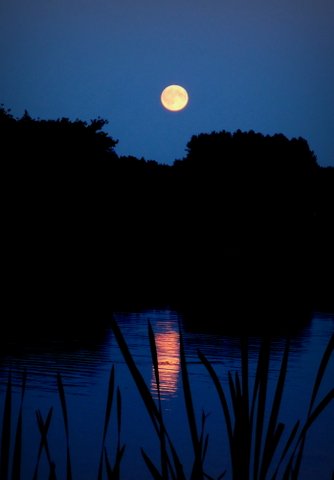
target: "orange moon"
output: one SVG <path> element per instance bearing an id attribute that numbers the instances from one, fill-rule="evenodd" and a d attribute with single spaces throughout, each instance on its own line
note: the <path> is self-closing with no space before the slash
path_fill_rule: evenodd
<path id="1" fill-rule="evenodd" d="M 189 99 L 188 93 L 187 93 L 186 89 L 179 85 L 169 85 L 162 91 L 161 96 L 161 103 L 167 110 L 175 112 L 175 111 L 179 111 L 185 108 L 188 103 Z"/>

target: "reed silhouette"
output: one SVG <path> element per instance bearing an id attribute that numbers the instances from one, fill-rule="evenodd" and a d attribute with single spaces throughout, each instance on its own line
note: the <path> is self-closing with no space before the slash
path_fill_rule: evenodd
<path id="1" fill-rule="evenodd" d="M 321 384 L 334 351 L 334 335 L 332 335 L 320 359 L 311 394 L 305 419 L 297 419 L 292 426 L 285 425 L 280 419 L 280 411 L 284 398 L 284 386 L 288 373 L 289 351 L 290 342 L 287 337 L 274 390 L 270 393 L 269 374 L 272 350 L 270 336 L 264 336 L 258 352 L 257 368 L 254 383 L 250 382 L 248 340 L 246 336 L 240 337 L 240 369 L 235 372 L 225 372 L 228 379 L 228 390 L 224 388 L 212 363 L 199 350 L 198 358 L 206 369 L 219 398 L 221 410 L 214 415 L 222 414 L 225 422 L 230 459 L 230 465 L 220 465 L 221 471 L 217 479 L 222 479 L 226 473 L 234 480 L 264 480 L 268 479 L 297 480 L 300 476 L 306 441 L 312 425 L 334 399 L 334 387 L 319 398 Z M 132 355 L 116 319 L 111 317 L 111 328 L 154 428 L 160 448 L 160 459 L 158 465 L 142 447 L 141 452 L 150 477 L 155 480 L 201 480 L 214 478 L 208 473 L 206 461 L 208 450 L 217 439 L 212 439 L 206 430 L 206 415 L 205 411 L 198 417 L 194 402 L 182 332 L 180 329 L 180 360 L 185 411 L 184 423 L 189 425 L 189 441 L 193 447 L 191 460 L 184 458 L 183 448 L 177 449 L 168 429 L 161 404 L 159 365 L 154 331 L 148 321 L 148 334 L 158 396 L 157 401 L 147 385 Z M 122 415 L 122 397 L 118 387 L 115 395 L 115 366 L 110 371 L 100 455 L 96 471 L 96 479 L 121 480 L 122 462 L 126 446 L 121 439 Z M 25 372 L 22 379 L 22 391 L 17 420 L 14 441 L 11 434 L 14 430 L 12 400 L 12 380 L 9 372 L 2 418 L 0 464 L 0 475 L 2 480 L 10 478 L 20 480 L 22 461 L 22 436 L 25 389 L 27 380 Z M 40 434 L 40 440 L 33 478 L 38 478 L 42 453 L 46 455 L 50 479 L 54 480 L 59 477 L 52 450 L 49 445 L 48 434 L 53 414 L 51 406 L 45 420 L 40 411 L 36 409 L 36 419 Z M 69 413 L 62 378 L 58 373 L 57 384 L 65 434 L 65 480 L 72 480 L 72 465 L 70 443 Z M 110 452 L 105 437 L 112 421 L 116 422 L 114 452 Z M 112 420 L 112 409 L 115 409 L 115 420 Z"/>

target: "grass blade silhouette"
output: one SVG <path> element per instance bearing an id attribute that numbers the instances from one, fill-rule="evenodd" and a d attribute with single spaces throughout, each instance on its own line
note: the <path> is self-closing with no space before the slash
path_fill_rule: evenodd
<path id="1" fill-rule="evenodd" d="M 317 373 L 313 388 L 310 402 L 308 412 L 310 415 L 314 404 L 317 394 L 330 359 L 334 351 L 334 333 L 330 338 L 322 357 Z"/>
<path id="2" fill-rule="evenodd" d="M 67 408 L 65 394 L 63 385 L 60 373 L 57 373 L 57 382 L 59 395 L 60 397 L 62 413 L 64 422 L 66 438 L 66 454 L 67 458 L 66 463 L 66 480 L 72 480 L 72 476 L 71 459 L 70 455 L 69 436 L 69 426 Z"/>
<path id="3" fill-rule="evenodd" d="M 158 408 L 144 379 L 136 365 L 121 331 L 114 317 L 112 316 L 110 321 L 110 325 L 126 363 L 132 376 L 152 422 L 154 428 L 159 438 L 161 434 L 161 429 L 164 424 Z M 183 468 L 174 446 L 166 430 L 164 430 L 168 443 L 170 449 L 171 449 L 176 475 L 179 480 L 184 480 Z M 169 462 L 169 466 L 171 469 L 171 462 Z"/>
<path id="4" fill-rule="evenodd" d="M 49 428 L 53 412 L 53 408 L 51 407 L 46 418 L 45 423 L 40 410 L 36 410 L 36 416 L 37 422 L 41 437 L 39 449 L 36 463 L 33 478 L 33 480 L 37 480 L 38 476 L 38 471 L 42 452 L 44 447 L 46 453 L 47 459 L 49 464 L 50 476 L 55 478 L 55 465 L 51 458 L 47 439 L 47 435 Z"/>
<path id="5" fill-rule="evenodd" d="M 11 372 L 9 371 L 7 383 L 5 399 L 3 417 L 2 432 L 1 436 L 0 467 L 0 480 L 7 480 L 8 476 L 9 466 L 9 460 L 11 437 L 11 417 L 12 411 L 12 387 Z"/>
<path id="6" fill-rule="evenodd" d="M 307 432 L 314 422 L 329 404 L 331 402 L 334 400 L 334 387 L 323 398 L 308 417 L 300 433 L 295 447 L 292 453 L 290 460 L 289 465 L 292 465 L 294 455 L 298 447 L 301 445 L 304 447 L 305 440 Z M 292 469 L 293 473 L 293 478 L 298 478 L 301 462 L 302 457 L 303 449 L 299 449 L 296 464 Z"/>
<path id="7" fill-rule="evenodd" d="M 249 360 L 248 337 L 242 335 L 240 340 L 241 360 L 242 389 L 242 420 L 243 440 L 244 462 L 245 463 L 244 468 L 246 472 L 249 472 L 250 465 L 251 449 L 251 441 L 250 418 L 249 390 Z"/>
<path id="8" fill-rule="evenodd" d="M 164 477 L 162 476 L 157 468 L 149 457 L 143 449 L 141 449 L 141 452 L 145 462 L 151 475 L 154 480 L 164 480 Z"/>
<path id="9" fill-rule="evenodd" d="M 187 365 L 183 337 L 181 330 L 179 328 L 180 348 L 180 357 L 181 371 L 185 404 L 189 427 L 193 446 L 194 456 L 194 461 L 191 478 L 193 480 L 202 479 L 203 477 L 202 451 L 203 447 L 198 435 L 196 420 L 194 409 L 193 400 L 190 385 Z"/>
<path id="10" fill-rule="evenodd" d="M 283 424 L 278 424 L 278 417 L 283 395 L 285 381 L 287 372 L 289 351 L 290 346 L 289 344 L 289 340 L 287 340 L 285 346 L 282 358 L 280 370 L 275 392 L 266 435 L 260 474 L 260 480 L 265 478 L 280 438 L 284 428 Z"/>
<path id="11" fill-rule="evenodd" d="M 117 442 L 115 462 L 113 470 L 115 479 L 119 480 L 120 478 L 120 470 L 121 460 L 122 460 L 125 449 L 125 445 L 124 444 L 121 448 L 121 418 L 122 408 L 121 395 L 119 387 L 117 389 Z"/>
<path id="12" fill-rule="evenodd" d="M 183 340 L 181 331 L 180 334 L 180 358 L 183 386 L 186 408 L 188 419 L 192 440 L 194 452 L 196 453 L 198 445 L 198 435 L 194 409 L 191 392 L 187 367 Z"/>
<path id="13" fill-rule="evenodd" d="M 106 447 L 104 447 L 104 454 L 106 466 L 106 471 L 108 480 L 115 480 L 115 477 L 114 472 L 112 468 L 111 464 L 109 460 L 107 452 Z"/>
<path id="14" fill-rule="evenodd" d="M 260 466 L 262 450 L 262 441 L 264 426 L 264 417 L 266 405 L 269 367 L 270 353 L 270 341 L 268 338 L 264 338 L 262 342 L 258 359 L 258 364 L 257 366 L 258 376 L 257 409 L 256 414 L 255 436 L 254 457 L 254 474 L 253 472 L 254 479 L 257 479 Z"/>
<path id="15" fill-rule="evenodd" d="M 323 377 L 330 359 L 334 351 L 334 335 L 333 333 L 329 340 L 323 355 L 317 372 L 316 377 L 312 391 L 311 397 L 309 405 L 306 424 L 305 427 L 308 423 L 312 424 L 314 420 L 310 422 L 311 418 L 314 418 L 314 413 L 320 411 L 316 416 L 320 414 L 322 410 L 319 411 L 319 407 L 325 400 L 326 396 L 323 400 L 313 412 L 312 411 Z M 306 441 L 306 433 L 308 428 L 306 428 L 305 432 L 302 439 L 300 443 L 295 465 L 294 471 L 296 476 L 298 476 L 302 459 L 305 441 Z M 330 391 L 327 398 L 331 398 L 331 393 Z"/>
<path id="16" fill-rule="evenodd" d="M 235 455 L 234 440 L 231 415 L 226 398 L 225 394 L 217 374 L 212 365 L 205 356 L 202 352 L 198 351 L 198 355 L 201 361 L 206 368 L 213 382 L 215 387 L 222 406 L 228 438 L 229 444 L 229 448 L 231 459 L 232 471 L 236 471 L 236 465 L 237 459 Z"/>
<path id="17" fill-rule="evenodd" d="M 110 372 L 108 387 L 107 399 L 105 415 L 102 441 L 100 457 L 98 471 L 98 480 L 102 480 L 103 459 L 104 455 L 105 443 L 108 427 L 110 419 L 111 411 L 113 401 L 114 391 L 115 377 L 114 364 Z"/>
<path id="18" fill-rule="evenodd" d="M 21 476 L 21 464 L 22 442 L 22 430 L 23 404 L 25 392 L 27 374 L 24 370 L 22 378 L 21 397 L 19 411 L 17 426 L 15 438 L 13 459 L 12 476 L 12 480 L 20 480 Z"/>
<path id="19" fill-rule="evenodd" d="M 146 408 L 152 421 L 154 427 L 157 433 L 159 434 L 160 413 L 143 378 L 135 363 L 119 327 L 113 316 L 110 321 L 111 327 L 126 363 L 135 382 L 138 390 L 144 402 Z"/>
<path id="20" fill-rule="evenodd" d="M 290 434 L 284 447 L 278 463 L 274 473 L 272 477 L 272 480 L 276 480 L 278 473 L 280 467 L 289 451 L 292 444 L 297 435 L 298 429 L 300 425 L 300 421 L 298 420 L 295 424 Z"/>

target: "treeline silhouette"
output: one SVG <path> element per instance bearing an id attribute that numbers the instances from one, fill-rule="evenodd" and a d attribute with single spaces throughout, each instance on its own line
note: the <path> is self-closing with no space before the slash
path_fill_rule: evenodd
<path id="1" fill-rule="evenodd" d="M 187 145 L 185 157 L 169 165 L 115 154 L 116 141 L 102 130 L 108 121 L 100 118 L 87 122 L 65 118 L 54 120 L 32 119 L 26 111 L 21 118 L 15 118 L 3 105 L 0 109 L 0 125 L 2 166 L 4 295 L 8 322 L 17 319 L 62 318 L 73 319 L 94 311 L 106 312 L 138 303 L 191 303 L 195 305 L 201 301 L 232 301 L 238 306 L 255 298 L 271 301 L 300 299 L 316 306 L 333 304 L 333 246 L 334 168 L 321 168 L 304 138 L 287 139 L 282 133 L 271 136 L 249 131 L 203 133 L 192 137 Z"/>

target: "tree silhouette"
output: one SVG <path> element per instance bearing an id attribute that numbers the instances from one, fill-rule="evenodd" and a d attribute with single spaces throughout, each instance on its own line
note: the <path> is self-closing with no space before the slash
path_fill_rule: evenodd
<path id="1" fill-rule="evenodd" d="M 3 210 L 5 275 L 8 301 L 19 311 L 34 311 L 37 318 L 46 309 L 59 317 L 60 313 L 74 317 L 78 308 L 86 313 L 136 301 L 182 301 L 186 298 L 238 298 L 247 291 L 251 298 L 257 292 L 294 296 L 297 284 L 305 295 L 329 293 L 331 284 L 329 272 L 333 265 L 333 214 L 334 168 L 319 168 L 316 157 L 303 138 L 286 138 L 283 134 L 267 135 L 250 131 L 204 133 L 192 136 L 187 145 L 185 157 L 169 166 L 131 156 L 117 156 L 115 149 L 118 142 L 102 130 L 108 122 L 100 118 L 87 122 L 65 118 L 54 120 L 33 119 L 26 110 L 21 118 L 16 118 L 2 105 L 0 111 L 1 150 L 4 206 Z"/>

